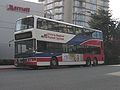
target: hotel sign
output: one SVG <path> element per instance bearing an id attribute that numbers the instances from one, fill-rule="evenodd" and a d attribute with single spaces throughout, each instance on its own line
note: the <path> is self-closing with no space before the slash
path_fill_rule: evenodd
<path id="1" fill-rule="evenodd" d="M 8 11 L 12 11 L 24 13 L 29 13 L 30 12 L 30 8 L 22 7 L 9 4 L 7 8 Z"/>

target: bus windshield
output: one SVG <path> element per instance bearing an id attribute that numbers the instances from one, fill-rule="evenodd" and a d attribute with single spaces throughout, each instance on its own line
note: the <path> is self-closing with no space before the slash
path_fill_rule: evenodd
<path id="1" fill-rule="evenodd" d="M 16 31 L 23 30 L 27 29 L 34 28 L 34 18 L 32 17 L 27 17 L 29 18 L 24 18 L 17 21 L 16 24 Z"/>
<path id="2" fill-rule="evenodd" d="M 19 41 L 15 42 L 15 53 L 16 55 L 21 54 L 26 54 L 33 53 L 35 50 L 35 45 L 36 47 L 35 42 L 35 40 L 33 39 L 29 40 L 27 40 Z"/>

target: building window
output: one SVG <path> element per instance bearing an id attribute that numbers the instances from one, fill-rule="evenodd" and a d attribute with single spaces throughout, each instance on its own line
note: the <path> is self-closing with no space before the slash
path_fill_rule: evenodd
<path id="1" fill-rule="evenodd" d="M 95 10 L 96 12 L 97 6 L 95 5 L 91 5 L 90 9 L 93 10 Z"/>
<path id="2" fill-rule="evenodd" d="M 63 14 L 58 14 L 60 15 L 54 15 L 54 19 L 59 20 L 63 19 Z"/>
<path id="3" fill-rule="evenodd" d="M 49 3 L 51 3 L 55 0 L 46 0 L 47 5 Z"/>
<path id="4" fill-rule="evenodd" d="M 85 2 L 76 0 L 74 2 L 74 6 L 79 7 L 85 7 Z"/>
<path id="5" fill-rule="evenodd" d="M 86 8 L 89 9 L 91 8 L 91 4 L 90 3 L 86 3 Z"/>
<path id="6" fill-rule="evenodd" d="M 62 13 L 63 12 L 63 8 L 62 7 L 60 8 L 56 8 L 54 9 L 55 13 Z"/>
<path id="7" fill-rule="evenodd" d="M 90 0 L 90 3 L 94 4 L 98 3 L 96 2 L 100 0 L 98 0 Z"/>
<path id="8" fill-rule="evenodd" d="M 80 8 L 76 7 L 74 8 L 74 12 L 80 12 Z"/>
<path id="9" fill-rule="evenodd" d="M 75 20 L 80 21 L 84 21 L 85 19 L 85 15 L 80 14 L 82 15 L 77 14 L 74 14 L 74 20 L 77 21 Z"/>
<path id="10" fill-rule="evenodd" d="M 53 8 L 53 4 L 50 4 L 45 7 L 48 9 L 52 9 Z"/>
<path id="11" fill-rule="evenodd" d="M 58 1 L 60 2 L 55 2 L 55 7 L 58 6 L 56 7 L 60 6 L 63 6 L 63 1 Z"/>
<path id="12" fill-rule="evenodd" d="M 79 7 L 80 6 L 79 1 L 75 0 L 74 5 Z"/>

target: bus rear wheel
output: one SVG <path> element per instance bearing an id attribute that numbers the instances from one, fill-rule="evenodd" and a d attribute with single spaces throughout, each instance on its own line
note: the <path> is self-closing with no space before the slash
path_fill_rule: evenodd
<path id="1" fill-rule="evenodd" d="M 51 59 L 50 66 L 52 68 L 57 68 L 58 66 L 58 61 L 56 57 L 52 57 Z"/>
<path id="2" fill-rule="evenodd" d="M 98 65 L 98 61 L 97 58 L 94 58 L 93 61 L 93 66 L 97 66 Z"/>
<path id="3" fill-rule="evenodd" d="M 91 60 L 92 59 L 88 58 L 86 60 L 86 66 L 89 66 L 87 67 L 91 66 Z"/>

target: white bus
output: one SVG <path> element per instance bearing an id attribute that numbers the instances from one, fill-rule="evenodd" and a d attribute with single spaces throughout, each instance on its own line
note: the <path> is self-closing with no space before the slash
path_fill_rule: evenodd
<path id="1" fill-rule="evenodd" d="M 28 16 L 24 18 L 21 18 L 16 21 L 16 29 L 14 33 L 15 41 L 15 65 L 20 67 L 21 66 L 35 67 L 42 66 L 47 66 L 56 67 L 60 65 L 77 65 L 86 64 L 87 66 L 100 64 L 104 63 L 104 49 L 103 45 L 102 32 L 99 30 L 97 30 L 89 28 L 85 28 L 85 27 L 67 23 L 60 21 L 58 21 L 34 15 L 35 16 Z"/>

